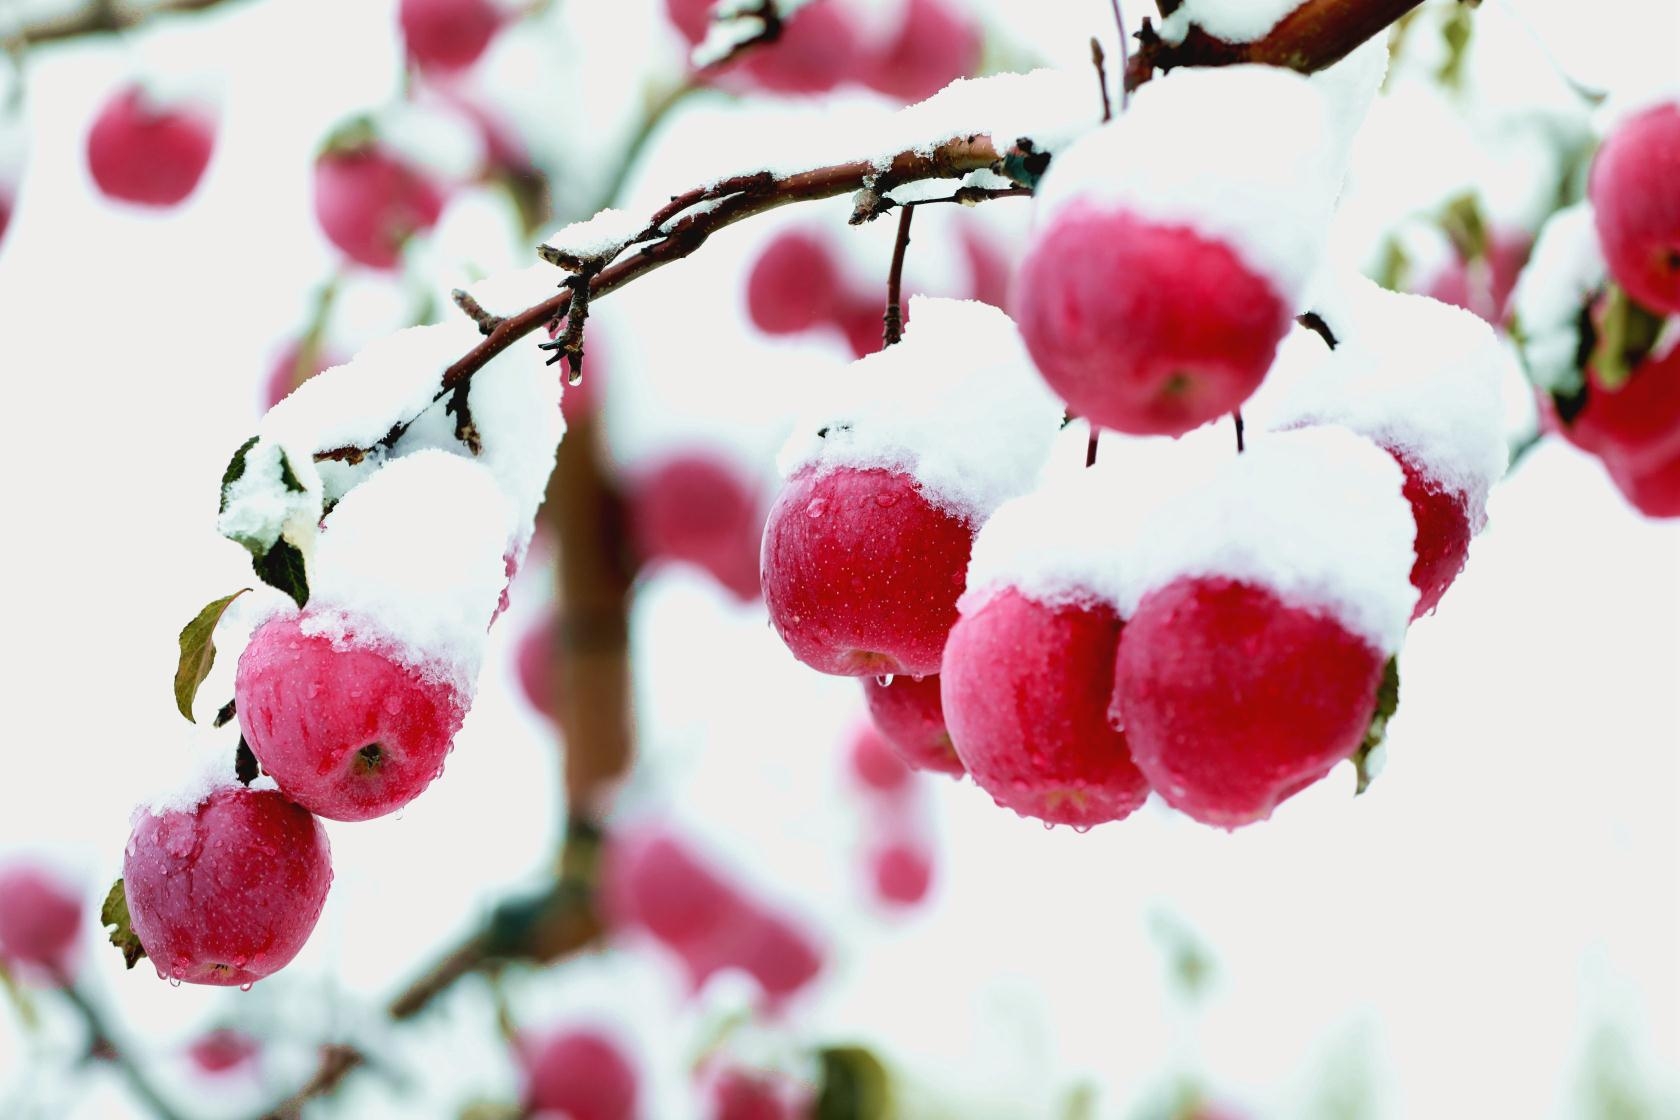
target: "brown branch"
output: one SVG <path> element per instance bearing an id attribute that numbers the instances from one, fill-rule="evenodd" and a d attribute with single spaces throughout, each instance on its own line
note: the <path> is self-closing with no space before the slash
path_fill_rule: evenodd
<path id="1" fill-rule="evenodd" d="M 910 242 L 910 231 L 915 205 L 910 204 L 903 207 L 898 227 L 888 276 L 886 309 L 883 318 L 884 326 L 883 343 L 886 347 L 901 341 L 903 329 L 902 302 L 902 276 L 908 246 Z"/>
<path id="2" fill-rule="evenodd" d="M 160 1095 L 140 1067 L 117 1042 L 101 1011 L 95 1003 L 73 983 L 65 978 L 56 990 L 76 1012 L 87 1031 L 90 1050 L 114 1063 L 135 1096 L 158 1120 L 182 1120 L 181 1114 Z"/>
<path id="3" fill-rule="evenodd" d="M 1126 69 L 1125 88 L 1130 91 L 1148 81 L 1156 70 L 1166 71 L 1181 66 L 1218 66 L 1249 62 L 1268 64 L 1310 73 L 1329 67 L 1416 7 L 1422 0 L 1307 0 L 1277 23 L 1263 38 L 1250 43 L 1233 43 L 1215 38 L 1194 25 L 1181 43 L 1167 43 L 1146 23 L 1139 35 L 1140 49 L 1133 54 Z"/>
<path id="4" fill-rule="evenodd" d="M 198 12 L 218 6 L 225 0 L 163 0 L 150 4 L 131 3 L 120 0 L 99 0 L 77 10 L 24 24 L 0 37 L 10 49 L 66 40 L 94 34 L 119 32 L 139 25 L 157 16 Z"/>

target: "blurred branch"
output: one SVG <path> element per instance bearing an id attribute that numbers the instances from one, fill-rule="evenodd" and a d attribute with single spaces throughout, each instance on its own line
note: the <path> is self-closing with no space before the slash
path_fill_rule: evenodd
<path id="1" fill-rule="evenodd" d="M 114 1064 L 125 1080 L 135 1097 L 159 1120 L 182 1120 L 181 1114 L 158 1093 L 137 1064 L 117 1042 L 102 1013 L 92 1000 L 67 979 L 56 990 L 77 1013 L 88 1032 L 90 1053 Z"/>
<path id="2" fill-rule="evenodd" d="M 9 29 L 0 29 L 0 38 L 10 47 L 26 47 L 44 43 L 62 41 L 95 34 L 119 32 L 139 25 L 159 15 L 192 13 L 216 7 L 226 0 L 161 0 L 148 4 L 125 2 L 121 0 L 97 0 L 81 8 L 64 14 L 47 17 Z"/>
<path id="3" fill-rule="evenodd" d="M 1126 68 L 1124 88 L 1130 91 L 1148 81 L 1156 70 L 1166 71 L 1181 66 L 1221 66 L 1248 62 L 1268 64 L 1310 73 L 1328 67 L 1417 7 L 1422 0 L 1307 0 L 1284 17 L 1263 37 L 1250 43 L 1232 43 L 1216 38 L 1193 24 L 1182 42 L 1170 43 L 1162 39 L 1147 22 L 1137 36 L 1141 47 L 1133 54 Z"/>

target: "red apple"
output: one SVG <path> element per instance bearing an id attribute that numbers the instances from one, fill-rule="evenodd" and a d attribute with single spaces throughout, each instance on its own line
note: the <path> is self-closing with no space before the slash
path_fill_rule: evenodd
<path id="1" fill-rule="evenodd" d="M 952 742 L 970 776 L 1000 805 L 1050 824 L 1068 824 L 1081 829 L 1127 817 L 1147 800 L 1149 787 L 1128 749 L 1127 737 L 1111 725 L 1109 712 L 1117 647 L 1124 645 L 1121 623 L 1113 608 L 1102 604 L 1048 606 L 1007 585 L 988 596 L 978 608 L 967 610 L 951 631 L 941 676 L 943 709 Z"/>
<path id="2" fill-rule="evenodd" d="M 139 812 L 124 856 L 123 875 L 132 929 L 160 974 L 177 981 L 218 986 L 246 986 L 286 966 L 302 948 L 319 918 L 332 878 L 328 839 L 320 821 L 276 791 L 230 786 L 216 790 L 194 808 Z"/>
<path id="3" fill-rule="evenodd" d="M 1635 301 L 1654 311 L 1680 315 L 1680 100 L 1669 100 L 1649 107 L 1620 122 L 1597 151 L 1590 170 L 1588 192 L 1601 245 L 1611 276 Z"/>
<path id="4" fill-rule="evenodd" d="M 398 266 L 402 248 L 412 236 L 435 226 L 445 202 L 444 191 L 419 171 L 375 144 L 345 149 L 330 150 L 320 155 L 315 167 L 314 200 L 317 219 L 327 238 L 353 261 L 373 269 L 392 270 Z"/>
<path id="5" fill-rule="evenodd" d="M 900 675 L 885 683 L 881 679 L 865 678 L 863 685 L 871 718 L 876 728 L 897 753 L 902 761 L 914 769 L 961 777 L 966 772 L 951 742 L 941 704 L 939 675 L 929 675 L 919 679 Z"/>
<path id="6" fill-rule="evenodd" d="M 771 621 L 797 659 L 822 672 L 850 676 L 926 675 L 938 672 L 947 634 L 956 618 L 956 601 L 963 589 L 974 530 L 962 520 L 934 506 L 910 477 L 881 469 L 840 468 L 826 471 L 804 469 L 788 479 L 767 520 L 762 551 L 763 586 Z"/>
<path id="7" fill-rule="evenodd" d="M 207 167 L 215 145 L 216 119 L 204 109 L 185 104 L 166 106 L 152 100 L 137 84 L 118 89 L 100 110 L 87 137 L 87 164 L 97 187 L 106 197 L 139 205 L 164 208 L 178 205 L 192 193 Z"/>
<path id="8" fill-rule="evenodd" d="M 1362 744 L 1374 712 L 1386 656 L 1327 612 L 1305 604 L 1285 602 L 1266 588 L 1217 577 L 1182 577 L 1144 596 L 1127 624 L 1115 667 L 1115 709 L 1136 763 L 1151 785 L 1167 802 L 1199 821 L 1230 829 L 1267 818 L 1280 802 L 1321 778 Z"/>
<path id="9" fill-rule="evenodd" d="M 479 59 L 504 21 L 503 11 L 491 0 L 401 0 L 398 15 L 400 27 L 410 56 L 423 71 L 449 72 L 464 69 Z"/>
<path id="10" fill-rule="evenodd" d="M 1261 383 L 1291 322 L 1291 309 L 1267 280 L 1248 267 L 1229 246 L 1181 226 L 1162 225 L 1125 212 L 1077 202 L 1056 211 L 1030 244 L 1014 287 L 1014 313 L 1024 341 L 1045 380 L 1074 413 L 1099 426 L 1135 435 L 1178 435 L 1237 409 Z"/>

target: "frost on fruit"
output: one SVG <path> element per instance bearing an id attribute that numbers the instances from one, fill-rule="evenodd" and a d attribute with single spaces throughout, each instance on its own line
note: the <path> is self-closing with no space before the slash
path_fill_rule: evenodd
<path id="1" fill-rule="evenodd" d="M 1148 520 L 1139 533 L 1134 558 L 1136 569 L 1120 614 L 1129 619 L 1143 595 L 1183 577 L 1220 577 L 1268 589 L 1288 604 L 1332 615 L 1347 629 L 1387 655 L 1399 650 L 1419 593 L 1410 582 L 1415 530 L 1410 507 L 1402 493 L 1403 472 L 1392 456 L 1369 441 L 1345 430 L 1324 427 L 1265 434 L 1252 439 L 1245 454 L 1233 458 L 1212 480 Z"/>
<path id="2" fill-rule="evenodd" d="M 1274 424 L 1283 427 L 1312 423 L 1340 425 L 1408 459 L 1433 481 L 1464 497 L 1475 529 L 1481 528 L 1488 493 L 1505 471 L 1508 456 L 1501 387 L 1520 378 L 1509 349 L 1489 325 L 1468 311 L 1424 297 L 1386 291 L 1360 276 L 1351 276 L 1335 296 L 1336 308 L 1325 313 L 1339 344 L 1281 405 Z"/>
<path id="3" fill-rule="evenodd" d="M 786 478 L 809 469 L 819 476 L 839 468 L 879 469 L 908 475 L 936 508 L 977 526 L 1004 500 L 1027 491 L 1045 461 L 1062 419 L 1061 405 L 1041 384 L 1012 321 L 998 309 L 977 302 L 916 296 L 909 301 L 908 323 L 901 343 L 859 360 L 819 390 L 827 398 L 801 418 L 777 462 Z"/>
<path id="4" fill-rule="evenodd" d="M 1320 260 L 1340 175 L 1324 95 L 1307 78 L 1272 67 L 1244 65 L 1210 69 L 1184 68 L 1155 79 L 1138 90 L 1128 111 L 1055 156 L 1035 202 L 1037 226 L 1047 229 L 1063 209 L 1077 207 L 1127 213 L 1156 225 L 1186 227 L 1209 241 L 1229 246 L 1246 266 L 1266 279 L 1280 300 L 1297 309 Z"/>

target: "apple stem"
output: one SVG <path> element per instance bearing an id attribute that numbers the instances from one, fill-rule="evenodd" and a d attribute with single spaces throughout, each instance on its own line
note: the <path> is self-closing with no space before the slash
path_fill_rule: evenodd
<path id="1" fill-rule="evenodd" d="M 1245 423 L 1240 408 L 1231 413 L 1234 424 L 1237 450 L 1239 454 L 1245 452 Z"/>
<path id="2" fill-rule="evenodd" d="M 910 242 L 910 231 L 915 205 L 910 203 L 902 206 L 888 278 L 886 308 L 883 317 L 884 326 L 883 339 L 884 346 L 890 346 L 899 342 L 903 333 L 903 322 L 901 298 L 903 269 L 908 246 Z"/>

